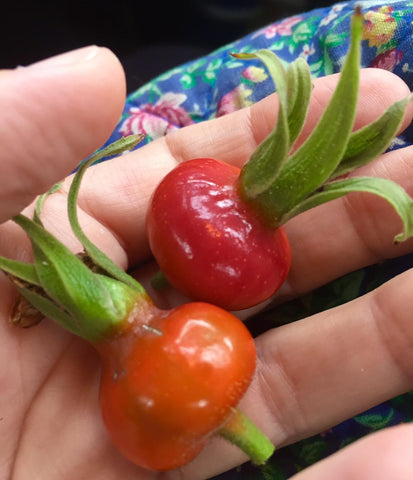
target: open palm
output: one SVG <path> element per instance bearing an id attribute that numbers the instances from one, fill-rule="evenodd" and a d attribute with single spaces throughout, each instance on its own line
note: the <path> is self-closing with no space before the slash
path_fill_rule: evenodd
<path id="1" fill-rule="evenodd" d="M 280 446 L 313 435 L 359 412 L 413 388 L 413 368 L 409 359 L 413 338 L 411 287 L 413 272 L 404 273 L 376 291 L 349 304 L 290 325 L 268 331 L 257 338 L 258 364 L 256 376 L 242 403 L 242 409 Z M 0 293 L 0 477 L 12 480 L 51 479 L 206 479 L 245 461 L 243 454 L 220 438 L 213 438 L 201 455 L 180 471 L 162 474 L 141 470 L 121 457 L 108 440 L 98 408 L 99 359 L 92 347 L 47 320 L 30 329 L 20 330 L 6 323 L 14 299 L 11 283 L 2 275 Z M 125 88 L 122 67 L 109 51 L 93 47 L 50 62 L 0 74 L 0 103 L 3 112 L 12 112 L 0 118 L 0 183 L 0 221 L 5 221 L 31 203 L 34 197 L 71 172 L 80 161 L 106 140 L 118 119 L 124 102 Z M 152 267 L 145 235 L 144 220 L 148 200 L 159 179 L 179 162 L 202 154 L 242 165 L 275 122 L 275 94 L 253 106 L 222 118 L 182 129 L 132 153 L 91 168 L 85 176 L 79 199 L 81 223 L 92 240 L 124 268 L 130 268 L 145 286 Z M 395 247 L 391 239 L 400 229 L 399 220 L 390 207 L 376 197 L 354 195 L 305 213 L 286 225 L 292 247 L 293 262 L 290 277 L 277 296 L 277 301 L 299 295 L 357 268 L 413 250 L 411 241 Z M 378 472 L 385 479 L 385 468 L 391 468 L 393 478 L 410 478 L 411 460 L 399 452 L 412 441 L 413 429 L 401 426 L 374 436 L 297 475 L 297 479 L 325 478 L 376 478 Z M 394 101 L 407 95 L 407 87 L 396 77 L 380 70 L 367 70 L 362 76 L 358 127 L 370 121 Z M 383 155 L 363 171 L 368 174 L 392 178 L 413 194 L 413 151 L 408 148 Z M 75 251 L 80 248 L 70 231 L 65 214 L 65 203 L 70 177 L 60 192 L 48 198 L 44 210 L 44 222 L 51 231 Z M 0 254 L 25 261 L 30 259 L 29 241 L 11 221 L 0 225 Z M 317 81 L 305 132 L 310 132 L 338 79 L 335 75 Z M 170 306 L 184 300 L 171 290 L 160 295 L 152 292 L 160 306 Z M 360 456 L 373 455 L 385 444 L 388 450 L 374 463 L 360 462 Z"/>

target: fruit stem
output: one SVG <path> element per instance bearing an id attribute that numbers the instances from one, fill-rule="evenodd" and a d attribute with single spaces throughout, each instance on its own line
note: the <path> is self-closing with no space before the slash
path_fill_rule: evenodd
<path id="1" fill-rule="evenodd" d="M 233 408 L 230 417 L 224 425 L 219 430 L 219 435 L 226 439 L 246 453 L 254 465 L 263 465 L 274 453 L 275 447 L 264 433 L 238 408 Z"/>
<path id="2" fill-rule="evenodd" d="M 158 291 L 161 291 L 165 289 L 170 285 L 169 282 L 162 271 L 158 270 L 152 277 L 150 281 L 151 287 Z"/>

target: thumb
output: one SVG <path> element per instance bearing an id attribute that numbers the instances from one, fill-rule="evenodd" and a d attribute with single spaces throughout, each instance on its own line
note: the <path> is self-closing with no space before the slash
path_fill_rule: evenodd
<path id="1" fill-rule="evenodd" d="M 33 200 L 35 196 L 46 191 L 55 183 L 71 173 L 81 160 L 90 154 L 107 140 L 120 117 L 124 104 L 126 91 L 124 73 L 119 61 L 108 49 L 92 46 L 65 53 L 22 68 L 0 71 L 0 223 L 18 213 Z"/>

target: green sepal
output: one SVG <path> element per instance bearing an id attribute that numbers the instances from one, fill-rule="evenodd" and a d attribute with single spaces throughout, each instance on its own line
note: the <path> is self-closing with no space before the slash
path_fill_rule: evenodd
<path id="1" fill-rule="evenodd" d="M 394 237 L 394 242 L 397 243 L 404 241 L 413 235 L 413 200 L 400 185 L 388 179 L 376 177 L 355 177 L 342 180 L 333 181 L 324 185 L 322 190 L 316 193 L 298 205 L 281 220 L 285 222 L 291 218 L 305 211 L 353 192 L 362 192 L 374 194 L 383 198 L 391 204 L 402 220 L 403 226 L 403 231 Z"/>
<path id="2" fill-rule="evenodd" d="M 84 174 L 88 167 L 104 158 L 115 156 L 132 149 L 146 137 L 142 134 L 134 134 L 122 138 L 102 149 L 96 152 L 79 166 L 75 174 L 69 191 L 67 204 L 69 221 L 72 229 L 74 233 L 95 265 L 98 266 L 114 278 L 124 283 L 139 292 L 144 294 L 144 289 L 136 280 L 121 269 L 90 241 L 83 231 L 80 225 L 77 212 L 77 200 L 81 182 Z M 36 203 L 34 218 L 35 222 L 41 225 L 40 217 L 44 202 L 47 197 L 60 189 L 62 182 L 58 182 L 47 192 L 39 197 Z"/>
<path id="3" fill-rule="evenodd" d="M 78 170 L 85 170 L 88 166 L 101 160 L 104 158 L 120 154 L 135 147 L 139 143 L 146 137 L 142 134 L 134 134 L 122 138 L 102 149 L 97 151 L 93 154 L 79 166 Z M 55 184 L 45 193 L 39 196 L 36 202 L 34 216 L 34 222 L 41 224 L 40 218 L 44 203 L 47 197 L 56 192 L 61 188 L 63 182 L 60 181 Z"/>
<path id="4" fill-rule="evenodd" d="M 34 214 L 33 219 L 35 222 L 41 225 L 42 223 L 40 217 L 44 202 L 48 196 L 56 192 L 61 188 L 62 183 L 61 181 L 53 185 L 51 189 L 45 193 L 39 196 L 36 202 Z"/>
<path id="5" fill-rule="evenodd" d="M 132 149 L 144 140 L 145 136 L 144 134 L 132 134 L 125 137 L 121 137 L 120 139 L 99 150 L 92 155 L 89 159 L 84 161 L 90 164 L 102 160 L 103 158 L 107 158 L 122 154 Z"/>
<path id="6" fill-rule="evenodd" d="M 273 52 L 266 50 L 261 50 L 251 54 L 234 54 L 237 58 L 248 59 L 258 58 L 265 64 L 270 73 L 273 80 L 276 85 L 279 99 L 278 118 L 273 130 L 255 150 L 248 162 L 241 171 L 243 187 L 249 196 L 255 197 L 267 189 L 273 183 L 286 159 L 290 148 L 290 143 L 288 121 L 288 104 L 287 73 L 281 61 Z"/>
<path id="7" fill-rule="evenodd" d="M 405 240 L 413 235 L 412 223 L 413 201 L 401 187 L 389 180 L 363 177 L 332 181 L 372 161 L 387 149 L 400 128 L 407 105 L 413 99 L 413 95 L 394 103 L 374 122 L 354 132 L 353 129 L 357 106 L 359 82 L 360 46 L 363 28 L 363 18 L 360 7 L 356 7 L 351 22 L 351 38 L 350 45 L 338 83 L 332 97 L 312 133 L 298 149 L 288 154 L 280 168 L 275 168 L 275 175 L 271 176 L 269 171 L 271 163 L 269 158 L 260 159 L 260 163 L 269 167 L 260 171 L 260 165 L 255 161 L 254 154 L 241 171 L 239 190 L 245 201 L 250 204 L 268 225 L 276 228 L 300 213 L 321 204 L 355 191 L 371 193 L 386 199 L 394 208 L 403 222 L 403 232 L 395 237 L 395 243 Z M 299 135 L 304 125 L 311 87 L 309 73 L 302 62 L 296 61 L 287 69 L 288 111 L 288 121 L 289 139 L 293 142 Z M 277 79 L 274 74 L 278 67 L 279 61 L 274 62 L 273 56 L 260 56 L 277 84 Z M 245 176 L 244 171 L 254 171 L 254 176 Z M 263 153 L 270 156 L 272 151 L 268 150 Z M 276 65 L 276 69 L 270 67 L 272 62 Z M 296 107 L 299 113 L 293 113 Z"/>
<path id="8" fill-rule="evenodd" d="M 82 331 L 81 326 L 77 324 L 76 320 L 52 301 L 48 298 L 28 288 L 17 288 L 18 292 L 25 298 L 27 299 L 29 303 L 45 316 L 50 318 L 67 330 L 80 337 L 88 339 L 90 335 L 87 331 Z M 87 325 L 82 325 L 84 329 L 87 329 Z"/>
<path id="9" fill-rule="evenodd" d="M 92 243 L 83 231 L 78 220 L 77 207 L 77 200 L 81 182 L 86 169 L 95 162 L 103 158 L 117 154 L 132 148 L 142 141 L 145 136 L 138 134 L 124 137 L 93 155 L 87 160 L 80 165 L 74 177 L 69 191 L 67 204 L 69 221 L 72 229 L 78 239 L 93 262 L 115 279 L 116 279 L 133 289 L 137 292 L 142 294 L 145 292 L 142 286 L 132 277 L 125 272 L 118 266 L 105 254 Z"/>
<path id="10" fill-rule="evenodd" d="M 21 214 L 14 217 L 13 221 L 25 230 L 31 241 L 34 255 L 34 264 L 28 264 L 0 257 L 0 268 L 8 274 L 22 296 L 36 309 L 42 314 L 51 318 L 68 330 L 92 342 L 96 342 L 113 334 L 114 330 L 121 326 L 136 305 L 143 301 L 149 301 L 146 291 L 137 281 L 125 273 L 105 256 L 85 237 L 77 221 L 76 201 L 80 183 L 84 170 L 91 164 L 105 157 L 115 155 L 132 148 L 143 139 L 143 135 L 134 135 L 124 138 L 97 152 L 80 166 L 80 174 L 73 179 L 73 188 L 69 194 L 69 214 L 72 213 L 71 224 L 77 235 L 81 237 L 88 248 L 87 256 L 75 255 L 43 227 L 40 217 L 45 199 L 60 188 L 61 183 L 57 183 L 46 193 L 40 196 L 36 204 L 33 221 Z M 101 268 L 95 258 L 103 259 Z M 85 265 L 84 258 L 93 259 Z M 109 276 L 104 275 L 102 271 L 109 272 Z"/>
<path id="11" fill-rule="evenodd" d="M 337 177 L 345 174 L 368 163 L 376 158 L 388 148 L 400 127 L 405 113 L 406 107 L 413 99 L 413 94 L 394 103 L 375 121 L 356 131 L 351 134 L 343 159 L 330 178 L 330 180 Z"/>
<path id="12" fill-rule="evenodd" d="M 17 261 L 0 256 L 0 269 L 13 277 L 17 278 L 31 284 L 31 285 L 40 286 L 40 281 L 37 275 L 36 270 L 33 264 L 26 263 Z"/>
<path id="13" fill-rule="evenodd" d="M 311 97 L 312 87 L 311 73 L 308 64 L 304 59 L 299 57 L 289 65 L 287 72 L 288 80 L 288 123 L 290 146 L 292 146 L 301 132 L 305 122 Z"/>
<path id="14" fill-rule="evenodd" d="M 118 316 L 123 319 L 127 317 L 134 305 L 139 304 L 140 300 L 148 301 L 149 299 L 147 292 L 142 287 L 142 291 L 138 292 L 133 288 L 117 280 L 107 276 L 105 274 L 95 273 L 95 276 L 101 283 L 109 293 Z"/>
<path id="15" fill-rule="evenodd" d="M 247 187 L 241 173 L 240 191 L 245 200 L 253 205 L 270 225 L 275 227 L 281 225 L 281 219 L 298 204 L 324 184 L 336 169 L 341 161 L 351 134 L 356 113 L 359 85 L 360 41 L 362 36 L 363 22 L 361 13 L 358 8 L 352 18 L 351 42 L 348 54 L 345 60 L 340 78 L 331 99 L 312 133 L 302 145 L 288 159 L 284 164 L 276 177 L 260 195 L 251 195 L 251 189 Z"/>
<path id="16" fill-rule="evenodd" d="M 13 220 L 26 231 L 32 243 L 35 260 L 34 266 L 42 287 L 47 295 L 57 305 L 74 317 L 81 318 L 83 323 L 93 332 L 93 340 L 98 337 L 104 331 L 108 331 L 123 320 L 124 312 L 117 308 L 109 291 L 99 277 L 88 269 L 78 257 L 41 226 L 22 215 L 17 215 Z M 133 304 L 133 297 L 137 295 L 126 285 L 122 285 L 124 293 L 123 301 L 131 308 Z"/>

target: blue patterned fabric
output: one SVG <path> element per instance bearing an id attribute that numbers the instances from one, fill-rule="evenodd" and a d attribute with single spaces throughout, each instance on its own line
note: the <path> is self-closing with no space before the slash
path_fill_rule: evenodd
<path id="1" fill-rule="evenodd" d="M 274 91 L 272 83 L 262 66 L 258 63 L 240 61 L 230 56 L 230 52 L 249 52 L 262 48 L 271 49 L 286 62 L 290 62 L 299 56 L 305 58 L 309 64 L 314 78 L 340 71 L 348 47 L 350 18 L 355 4 L 351 2 L 343 2 L 328 8 L 318 9 L 271 24 L 215 51 L 208 55 L 181 65 L 161 75 L 129 95 L 125 107 L 121 121 L 111 137 L 110 142 L 130 133 L 142 132 L 147 134 L 147 142 L 187 125 L 220 116 L 256 102 Z M 413 83 L 413 60 L 412 37 L 413 3 L 396 1 L 390 2 L 357 2 L 362 6 L 365 18 L 364 38 L 362 52 L 362 66 L 383 68 L 392 71 L 404 79 L 410 87 Z"/>
<path id="2" fill-rule="evenodd" d="M 306 59 L 315 78 L 340 71 L 348 47 L 350 19 L 355 3 L 343 1 L 328 8 L 318 9 L 271 24 L 211 53 L 170 70 L 129 95 L 120 122 L 107 143 L 115 141 L 121 136 L 141 132 L 147 135 L 145 142 L 149 142 L 172 131 L 194 123 L 221 116 L 256 102 L 274 91 L 274 86 L 260 63 L 240 61 L 230 56 L 230 52 L 249 52 L 263 48 L 272 50 L 287 63 L 300 56 Z M 248 464 L 216 478 L 222 480 L 241 479 L 287 479 L 295 473 L 370 432 L 413 419 L 413 395 L 407 393 L 344 422 L 328 431 L 280 450 L 262 470 Z M 365 20 L 362 48 L 362 66 L 386 69 L 398 75 L 413 89 L 413 52 L 412 43 L 413 1 L 363 1 L 356 4 L 361 5 Z M 297 301 L 283 306 L 277 316 L 284 314 L 288 322 L 350 300 L 369 291 L 403 270 L 413 266 L 413 255 L 354 272 L 312 293 L 305 301 Z M 410 144 L 413 139 L 413 131 L 410 127 L 392 148 Z"/>

